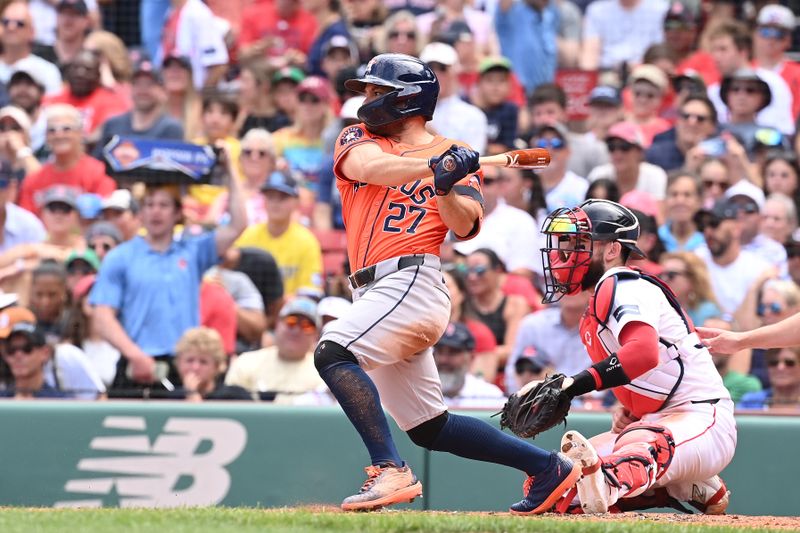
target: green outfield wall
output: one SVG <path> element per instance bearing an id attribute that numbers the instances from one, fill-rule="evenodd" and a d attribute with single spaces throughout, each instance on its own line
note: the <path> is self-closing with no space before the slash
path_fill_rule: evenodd
<path id="1" fill-rule="evenodd" d="M 302 504 L 335 504 L 358 488 L 363 481 L 367 455 L 355 431 L 338 408 L 277 407 L 265 404 L 189 404 L 185 403 L 9 401 L 0 404 L 0 505 L 78 507 L 222 505 L 233 506 L 280 506 Z M 792 488 L 800 477 L 800 463 L 794 460 L 800 439 L 800 417 L 765 417 L 738 416 L 739 444 L 734 461 L 722 475 L 733 492 L 730 512 L 744 514 L 797 515 L 800 511 L 800 493 Z M 425 484 L 425 497 L 410 506 L 414 508 L 503 511 L 521 496 L 522 474 L 503 467 L 473 462 L 416 448 L 403 433 L 393 427 L 402 455 Z M 590 435 L 607 430 L 610 420 L 608 414 L 576 413 L 569 416 L 568 427 Z M 555 429 L 537 438 L 536 444 L 551 449 L 556 447 L 563 431 Z M 496 426 L 497 419 L 484 412 L 469 412 L 471 416 L 482 417 Z"/>

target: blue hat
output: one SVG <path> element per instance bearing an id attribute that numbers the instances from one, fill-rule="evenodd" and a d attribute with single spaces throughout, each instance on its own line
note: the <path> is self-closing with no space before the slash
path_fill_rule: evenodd
<path id="1" fill-rule="evenodd" d="M 443 346 L 459 350 L 468 351 L 472 351 L 475 346 L 475 341 L 474 337 L 466 326 L 461 323 L 449 323 L 442 337 L 436 342 L 436 346 Z"/>
<path id="2" fill-rule="evenodd" d="M 297 197 L 299 196 L 299 190 L 297 182 L 294 178 L 280 171 L 274 171 L 268 178 L 261 187 L 261 191 L 264 192 L 272 190 L 281 192 L 290 196 Z"/>
<path id="3" fill-rule="evenodd" d="M 90 220 L 98 218 L 102 211 L 102 199 L 99 195 L 92 193 L 83 193 L 77 197 L 77 206 L 81 218 L 85 220 Z"/>
<path id="4" fill-rule="evenodd" d="M 596 86 L 590 93 L 588 104 L 590 105 L 601 104 L 616 106 L 621 106 L 622 104 L 619 90 L 612 86 L 602 85 L 600 86 Z"/>

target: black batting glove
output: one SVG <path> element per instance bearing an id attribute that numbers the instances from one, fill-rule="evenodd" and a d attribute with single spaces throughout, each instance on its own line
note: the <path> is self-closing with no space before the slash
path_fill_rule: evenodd
<path id="1" fill-rule="evenodd" d="M 455 184 L 464 178 L 469 174 L 475 172 L 480 168 L 479 161 L 479 153 L 468 148 L 459 146 L 454 144 L 449 149 L 439 156 L 430 158 L 428 163 L 434 174 L 434 182 L 436 194 L 440 196 L 447 195 Z"/>

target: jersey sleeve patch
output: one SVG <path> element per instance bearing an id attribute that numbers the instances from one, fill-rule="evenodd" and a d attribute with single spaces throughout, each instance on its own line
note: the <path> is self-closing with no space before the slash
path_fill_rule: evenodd
<path id="1" fill-rule="evenodd" d="M 364 137 L 364 131 L 361 127 L 357 126 L 350 126 L 341 133 L 339 138 L 339 142 L 340 146 L 344 146 L 356 142 Z"/>

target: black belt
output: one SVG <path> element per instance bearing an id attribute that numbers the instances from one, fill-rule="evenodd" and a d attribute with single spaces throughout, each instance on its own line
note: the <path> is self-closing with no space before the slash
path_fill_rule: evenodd
<path id="1" fill-rule="evenodd" d="M 355 289 L 365 286 L 371 283 L 375 280 L 376 270 L 376 265 L 372 265 L 372 266 L 361 269 L 352 274 L 348 278 L 352 288 Z M 424 255 L 407 255 L 399 258 L 397 264 L 397 271 L 410 267 L 422 265 L 424 262 Z"/>
<path id="2" fill-rule="evenodd" d="M 716 398 L 714 399 L 700 400 L 696 401 L 692 401 L 689 403 L 696 404 L 701 404 L 706 403 L 714 405 L 720 401 L 720 398 Z"/>

